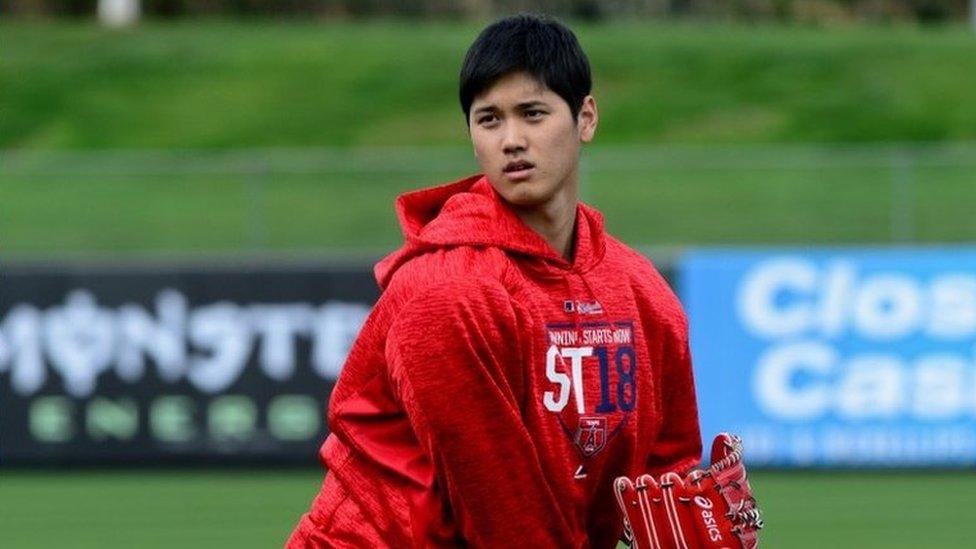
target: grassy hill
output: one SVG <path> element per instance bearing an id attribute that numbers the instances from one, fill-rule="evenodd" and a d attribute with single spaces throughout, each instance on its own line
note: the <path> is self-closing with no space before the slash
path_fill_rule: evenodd
<path id="1" fill-rule="evenodd" d="M 388 22 L 300 24 L 241 22 L 150 23 L 129 31 L 111 31 L 89 24 L 0 24 L 3 126 L 0 136 L 1 148 L 175 148 L 292 146 L 463 145 L 466 136 L 456 96 L 457 74 L 464 52 L 480 28 L 469 24 Z M 611 23 L 599 25 L 573 25 L 590 57 L 602 116 L 600 143 L 707 143 L 976 139 L 976 103 L 970 100 L 976 85 L 976 35 L 964 28 L 860 27 L 829 29 L 751 26 L 704 26 L 679 23 Z"/>
<path id="2" fill-rule="evenodd" d="M 280 250 L 388 249 L 400 242 L 391 202 L 403 190 L 450 180 L 476 171 L 455 93 L 460 58 L 480 27 L 472 24 L 383 22 L 314 24 L 204 21 L 175 24 L 152 22 L 131 30 L 111 31 L 89 24 L 0 23 L 0 245 L 6 254 L 255 251 Z M 612 232 L 637 245 L 952 242 L 976 240 L 975 200 L 976 136 L 976 35 L 963 28 L 924 29 L 907 27 L 808 28 L 615 23 L 575 26 L 593 64 L 601 118 L 597 139 L 583 159 L 584 198 L 605 211 Z"/>

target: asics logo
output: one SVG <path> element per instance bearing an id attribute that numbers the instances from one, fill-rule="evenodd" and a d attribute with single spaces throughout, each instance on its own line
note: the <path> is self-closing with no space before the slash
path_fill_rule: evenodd
<path id="1" fill-rule="evenodd" d="M 716 520 L 712 511 L 713 503 L 708 499 L 702 496 L 695 496 L 693 499 L 697 506 L 701 509 L 700 514 L 703 522 L 707 530 L 711 541 L 717 542 L 722 540 L 722 536 Z"/>

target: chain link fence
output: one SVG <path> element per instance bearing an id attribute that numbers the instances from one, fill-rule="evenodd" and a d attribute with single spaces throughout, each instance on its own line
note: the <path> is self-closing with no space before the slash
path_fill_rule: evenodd
<path id="1" fill-rule="evenodd" d="M 311 252 L 376 254 L 397 246 L 401 239 L 392 204 L 400 192 L 453 180 L 479 170 L 468 147 L 451 148 L 289 149 L 186 151 L 0 152 L 0 248 L 6 257 L 45 255 Z M 976 143 L 949 144 L 714 146 L 594 146 L 585 148 L 581 166 L 582 198 L 604 211 L 610 231 L 632 245 L 679 248 L 696 245 L 781 245 L 908 244 L 976 241 Z"/>

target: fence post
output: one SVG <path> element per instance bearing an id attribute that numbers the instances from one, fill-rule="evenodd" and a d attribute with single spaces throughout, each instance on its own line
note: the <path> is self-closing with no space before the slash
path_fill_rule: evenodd
<path id="1" fill-rule="evenodd" d="M 265 251 L 268 244 L 268 226 L 266 200 L 266 188 L 269 170 L 264 162 L 258 162 L 249 166 L 245 182 L 247 197 L 247 219 L 249 248 L 253 251 Z"/>
<path id="2" fill-rule="evenodd" d="M 894 148 L 891 153 L 890 163 L 891 167 L 891 177 L 890 226 L 891 238 L 892 242 L 912 242 L 915 236 L 912 163 L 909 151 L 902 148 Z"/>

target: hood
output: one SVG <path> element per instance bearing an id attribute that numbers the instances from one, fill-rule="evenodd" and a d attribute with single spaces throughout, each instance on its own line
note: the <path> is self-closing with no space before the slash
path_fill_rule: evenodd
<path id="1" fill-rule="evenodd" d="M 564 274 L 568 271 L 584 272 L 601 259 L 605 250 L 603 218 L 598 211 L 581 203 L 577 204 L 575 250 L 573 263 L 568 262 L 559 254 L 538 234 L 522 222 L 491 186 L 486 176 L 479 174 L 449 184 L 405 193 L 396 199 L 396 209 L 405 242 L 400 249 L 384 258 L 375 266 L 374 273 L 381 288 L 386 288 L 397 269 L 413 257 L 433 250 L 461 246 L 480 246 L 501 248 L 507 252 L 523 256 L 551 274 Z"/>

